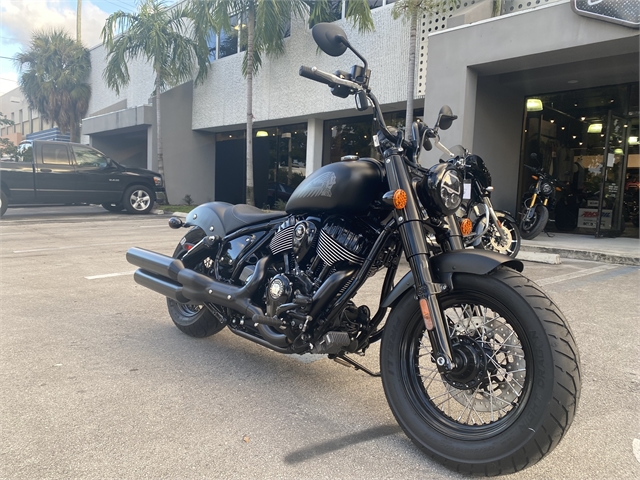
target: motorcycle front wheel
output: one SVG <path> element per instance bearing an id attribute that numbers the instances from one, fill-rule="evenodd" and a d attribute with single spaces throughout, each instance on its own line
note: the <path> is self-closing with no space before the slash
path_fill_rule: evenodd
<path id="1" fill-rule="evenodd" d="M 503 228 L 503 234 L 499 237 L 497 231 L 498 226 L 492 223 L 482 238 L 481 243 L 477 248 L 494 251 L 515 258 L 520 250 L 521 238 L 517 225 L 502 215 L 496 212 L 498 219 L 501 223 Z M 506 229 L 506 236 L 504 232 Z"/>
<path id="2" fill-rule="evenodd" d="M 527 218 L 526 211 L 520 224 L 520 232 L 523 239 L 530 240 L 534 238 L 542 232 L 546 226 L 549 218 L 549 213 L 547 208 L 543 205 L 537 204 L 531 218 Z"/>
<path id="3" fill-rule="evenodd" d="M 450 469 L 465 474 L 490 476 L 518 471 L 537 462 L 556 446 L 571 424 L 577 407 L 581 384 L 577 346 L 565 319 L 555 304 L 531 281 L 513 270 L 501 268 L 488 275 L 456 274 L 453 290 L 439 297 L 440 307 L 447 325 L 457 366 L 451 373 L 440 374 L 436 366 L 419 305 L 412 292 L 404 297 L 389 315 L 382 340 L 380 366 L 385 394 L 394 416 L 408 437 L 423 451 Z"/>

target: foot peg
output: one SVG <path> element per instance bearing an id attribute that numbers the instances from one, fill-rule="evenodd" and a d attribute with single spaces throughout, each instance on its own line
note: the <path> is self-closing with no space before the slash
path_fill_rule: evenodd
<path id="1" fill-rule="evenodd" d="M 351 342 L 349 335 L 345 332 L 336 332 L 332 331 L 325 334 L 322 338 L 313 348 L 311 352 L 315 354 L 337 354 L 345 347 L 349 346 Z"/>

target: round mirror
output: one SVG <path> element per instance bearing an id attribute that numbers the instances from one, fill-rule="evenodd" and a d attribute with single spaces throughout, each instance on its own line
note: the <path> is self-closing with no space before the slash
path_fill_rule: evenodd
<path id="1" fill-rule="evenodd" d="M 343 39 L 346 40 L 346 34 L 340 27 L 332 23 L 317 23 L 312 29 L 312 35 L 316 43 L 322 51 L 331 56 L 337 57 L 342 55 L 347 50 L 347 45 L 343 43 Z"/>
<path id="2" fill-rule="evenodd" d="M 458 118 L 456 115 L 454 115 L 451 109 L 448 105 L 444 105 L 440 110 L 437 125 L 438 128 L 442 130 L 446 130 L 451 127 L 454 120 Z"/>

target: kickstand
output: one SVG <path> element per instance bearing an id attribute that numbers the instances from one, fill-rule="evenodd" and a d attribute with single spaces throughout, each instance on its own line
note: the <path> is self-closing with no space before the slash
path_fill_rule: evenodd
<path id="1" fill-rule="evenodd" d="M 546 235 L 550 238 L 553 238 L 555 235 L 550 234 L 546 229 L 544 230 L 543 230 Z"/>
<path id="2" fill-rule="evenodd" d="M 348 367 L 352 367 L 356 369 L 356 370 L 360 370 L 364 372 L 373 377 L 381 377 L 380 371 L 376 373 L 352 359 L 343 354 L 339 355 L 329 355 L 329 358 L 342 365 Z"/>

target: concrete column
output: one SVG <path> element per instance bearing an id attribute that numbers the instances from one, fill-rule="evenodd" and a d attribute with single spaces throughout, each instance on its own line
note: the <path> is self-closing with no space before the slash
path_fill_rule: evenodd
<path id="1" fill-rule="evenodd" d="M 155 158 L 155 148 L 156 144 L 155 139 L 155 126 L 150 126 L 147 130 L 147 169 L 155 171 L 153 167 L 153 162 Z"/>
<path id="2" fill-rule="evenodd" d="M 324 121 L 318 118 L 309 118 L 307 122 L 307 139 L 306 162 L 306 177 L 322 166 L 323 131 Z"/>

